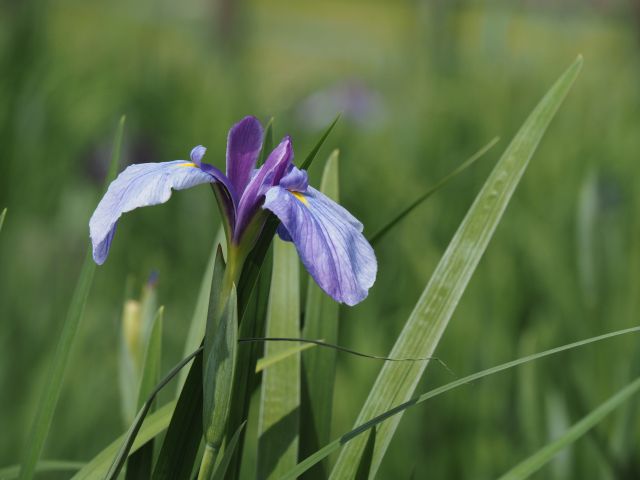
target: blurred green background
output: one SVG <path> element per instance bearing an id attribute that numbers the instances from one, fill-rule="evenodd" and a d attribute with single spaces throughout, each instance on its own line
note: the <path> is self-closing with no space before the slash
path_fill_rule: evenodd
<path id="1" fill-rule="evenodd" d="M 96 205 L 119 115 L 127 114 L 124 159 L 128 164 L 186 158 L 193 145 L 208 146 L 206 161 L 223 166 L 227 128 L 245 114 L 276 118 L 276 135 L 292 134 L 297 157 L 302 159 L 337 112 L 345 113 L 320 156 L 340 147 L 342 203 L 362 220 L 369 234 L 497 134 L 503 139 L 485 158 L 416 211 L 377 246 L 380 275 L 366 303 L 342 310 L 340 344 L 369 353 L 384 354 L 389 350 L 452 235 L 497 158 L 540 97 L 578 53 L 585 55 L 584 71 L 539 148 L 436 353 L 459 376 L 545 348 L 639 323 L 640 269 L 640 101 L 640 3 L 628 1 L 503 2 L 330 0 L 322 2 L 266 1 L 0 1 L 0 207 L 9 207 L 0 242 L 0 466 L 17 462 L 88 242 L 88 219 Z M 491 478 L 503 472 L 640 374 L 639 340 L 632 336 L 593 346 L 495 376 L 407 412 L 378 478 Z M 204 187 L 175 194 L 169 204 L 128 214 L 121 223 L 108 263 L 99 267 L 44 457 L 86 461 L 125 429 L 118 406 L 117 355 L 125 280 L 133 274 L 141 286 L 151 271 L 159 271 L 158 296 L 165 308 L 164 368 L 178 362 L 201 278 L 219 222 L 211 192 Z M 637 403 L 631 402 L 539 473 L 538 478 L 638 478 L 640 431 Z M 333 435 L 349 430 L 381 365 L 378 361 L 339 355 Z M 452 380 L 451 374 L 433 362 L 417 391 Z M 319 161 L 310 172 L 317 179 L 322 169 Z"/>

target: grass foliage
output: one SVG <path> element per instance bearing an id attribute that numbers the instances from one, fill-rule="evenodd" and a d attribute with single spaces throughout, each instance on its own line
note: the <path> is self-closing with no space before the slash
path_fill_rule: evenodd
<path id="1" fill-rule="evenodd" d="M 0 377 L 0 425 L 0 478 L 216 478 L 497 478 L 637 478 L 640 474 L 639 374 L 640 198 L 637 187 L 638 28 L 630 7 L 617 2 L 561 6 L 544 3 L 477 5 L 466 2 L 332 2 L 315 5 L 281 0 L 265 5 L 251 1 L 213 9 L 203 4 L 85 4 L 28 0 L 0 5 L 0 140 L 4 148 L 0 173 Z M 128 213 L 121 221 L 108 264 L 97 269 L 87 248 L 87 224 L 101 187 L 127 164 L 187 158 L 191 145 L 207 145 L 207 161 L 223 168 L 226 131 L 233 121 L 250 112 L 265 120 L 265 145 L 274 146 L 286 132 L 293 137 L 297 165 L 309 169 L 310 181 L 362 219 L 379 261 L 379 276 L 366 301 L 352 309 L 335 304 L 305 275 L 292 244 L 265 239 L 257 244 L 230 296 L 221 299 L 226 241 L 208 188 L 178 193 L 165 206 Z M 572 89 L 583 60 L 578 58 L 527 117 L 545 85 L 581 50 L 586 68 Z M 496 135 L 511 141 L 498 160 L 494 148 Z M 436 355 L 448 368 L 425 368 Z M 572 93 L 545 134 L 570 88 Z M 452 380 L 450 372 L 474 372 Z M 144 282 L 155 271 L 159 280 Z"/>

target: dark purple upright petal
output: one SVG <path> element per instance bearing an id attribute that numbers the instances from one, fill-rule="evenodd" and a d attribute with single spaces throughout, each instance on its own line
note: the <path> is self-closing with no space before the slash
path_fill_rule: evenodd
<path id="1" fill-rule="evenodd" d="M 277 185 L 289 170 L 292 164 L 293 156 L 293 151 L 290 138 L 287 136 L 281 142 L 270 154 L 264 164 L 253 176 L 245 189 L 238 205 L 234 238 L 238 242 L 245 228 L 251 220 L 253 216 L 263 202 L 265 194 L 270 187 Z"/>
<path id="2" fill-rule="evenodd" d="M 252 116 L 247 116 L 231 128 L 228 135 L 227 144 L 227 175 L 231 182 L 238 196 L 241 197 L 243 192 L 250 180 L 251 175 L 256 165 L 257 159 L 262 146 L 263 133 L 263 129 L 258 119 Z"/>
<path id="3" fill-rule="evenodd" d="M 375 280 L 377 271 L 377 263 L 373 249 L 362 234 L 362 224 L 345 209 L 318 191 L 310 187 L 305 192 L 289 190 L 276 185 L 267 191 L 263 208 L 271 211 L 283 222 L 277 231 L 283 239 L 294 243 L 304 265 L 313 278 L 324 291 L 337 301 L 352 305 L 359 303 L 366 297 Z"/>

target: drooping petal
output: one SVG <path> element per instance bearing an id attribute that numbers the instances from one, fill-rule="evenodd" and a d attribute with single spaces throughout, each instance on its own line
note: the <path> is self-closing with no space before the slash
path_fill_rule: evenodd
<path id="1" fill-rule="evenodd" d="M 352 305 L 359 303 L 366 297 L 375 280 L 377 271 L 377 263 L 373 249 L 362 234 L 362 224 L 345 209 L 318 191 L 311 187 L 305 192 L 290 191 L 277 185 L 267 192 L 263 207 L 273 212 L 282 222 L 280 231 L 284 228 L 288 235 L 280 235 L 285 240 L 291 240 L 295 245 L 303 263 L 313 278 L 324 291 L 337 301 Z"/>
<path id="2" fill-rule="evenodd" d="M 286 136 L 281 142 L 270 154 L 262 167 L 252 176 L 250 181 L 243 193 L 238 206 L 236 226 L 234 234 L 234 238 L 238 240 L 249 222 L 262 203 L 265 194 L 269 188 L 278 184 L 289 169 L 293 159 L 293 151 L 290 137 Z"/>
<path id="3" fill-rule="evenodd" d="M 181 160 L 168 162 L 156 163 L 134 164 L 125 169 L 111 184 L 96 209 L 90 220 L 90 235 L 93 247 L 93 258 L 97 264 L 103 264 L 108 255 L 110 245 L 116 230 L 117 223 L 122 214 L 140 207 L 149 206 L 164 203 L 169 200 L 172 190 L 181 190 L 205 183 L 212 183 L 216 181 L 214 176 L 203 171 L 192 163 Z"/>
<path id="4" fill-rule="evenodd" d="M 284 188 L 288 190 L 293 191 L 303 192 L 307 190 L 308 186 L 308 175 L 306 170 L 301 170 L 293 165 L 291 165 L 289 170 L 284 177 L 280 180 L 279 185 Z"/>
<path id="5" fill-rule="evenodd" d="M 231 182 L 238 196 L 240 198 L 249 181 L 256 164 L 262 145 L 263 133 L 263 129 L 258 119 L 252 116 L 247 116 L 233 126 L 229 132 L 227 142 L 227 175 Z"/>

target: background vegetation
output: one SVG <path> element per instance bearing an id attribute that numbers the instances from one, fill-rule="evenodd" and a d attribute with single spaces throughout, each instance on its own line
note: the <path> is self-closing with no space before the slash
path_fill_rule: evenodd
<path id="1" fill-rule="evenodd" d="M 372 231 L 497 134 L 505 139 L 478 164 L 430 200 L 376 247 L 380 266 L 378 280 L 365 304 L 341 310 L 340 343 L 367 353 L 387 353 L 460 220 L 502 150 L 542 94 L 578 52 L 586 57 L 583 73 L 543 141 L 436 353 L 459 376 L 538 350 L 638 323 L 640 279 L 640 191 L 636 188 L 640 147 L 640 33 L 631 2 L 484 2 L 445 1 L 207 2 L 44 0 L 0 3 L 0 207 L 9 207 L 0 241 L 0 465 L 16 463 L 88 242 L 88 221 L 105 174 L 114 130 L 121 113 L 128 114 L 124 160 L 129 163 L 185 158 L 193 144 L 208 146 L 207 161 L 223 166 L 227 129 L 244 114 L 276 118 L 276 136 L 291 133 L 300 159 L 338 110 L 345 113 L 323 153 L 341 148 L 341 201 Z M 512 466 L 640 373 L 638 338 L 628 336 L 497 376 L 408 412 L 381 467 L 380 478 L 481 478 L 492 478 Z M 117 359 L 125 282 L 140 287 L 152 271 L 159 272 L 158 297 L 165 307 L 164 370 L 180 360 L 187 327 L 218 222 L 214 199 L 205 187 L 177 194 L 167 205 L 130 214 L 121 224 L 108 263 L 99 269 L 44 457 L 85 461 L 125 429 L 119 409 Z M 539 473 L 540 478 L 607 478 L 637 469 L 640 420 L 631 402 Z M 337 435 L 350 428 L 381 365 L 378 361 L 339 355 L 333 432 Z M 450 380 L 451 374 L 433 362 L 417 392 Z M 310 174 L 319 177 L 319 161 Z"/>

